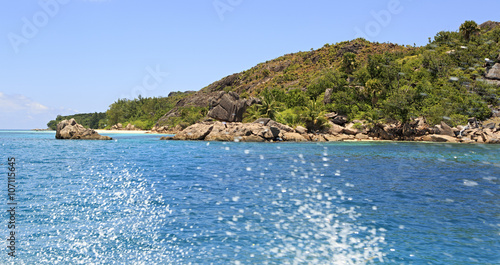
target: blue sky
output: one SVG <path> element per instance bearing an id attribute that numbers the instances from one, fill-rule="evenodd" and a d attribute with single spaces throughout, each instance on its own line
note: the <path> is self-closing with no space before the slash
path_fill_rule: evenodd
<path id="1" fill-rule="evenodd" d="M 48 121 L 58 115 L 103 111 L 118 98 L 133 98 L 140 94 L 144 96 L 164 96 L 173 91 L 198 90 L 225 76 L 251 68 L 257 64 L 289 53 L 319 48 L 328 43 L 335 43 L 363 36 L 372 41 L 423 45 L 440 30 L 456 30 L 466 20 L 474 20 L 479 23 L 489 20 L 499 20 L 500 1 L 433 1 L 421 0 L 347 1 L 315 0 L 311 1 L 213 0 L 192 1 L 130 0 L 62 0 L 20 1 L 0 0 L 0 129 L 18 129 L 45 128 Z"/>

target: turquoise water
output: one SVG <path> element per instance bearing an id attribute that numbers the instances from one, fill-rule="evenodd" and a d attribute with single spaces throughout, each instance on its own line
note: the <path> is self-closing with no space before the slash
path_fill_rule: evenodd
<path id="1" fill-rule="evenodd" d="M 15 157 L 17 174 L 16 258 L 9 257 L 6 247 L 0 254 L 0 264 L 500 264 L 500 145 L 459 145 L 407 143 L 240 143 L 160 141 L 156 135 L 111 135 L 115 141 L 55 141 L 53 132 L 26 132 L 0 131 L 0 166 L 3 215 L 0 219 L 2 237 L 8 238 L 7 185 L 7 157 Z"/>

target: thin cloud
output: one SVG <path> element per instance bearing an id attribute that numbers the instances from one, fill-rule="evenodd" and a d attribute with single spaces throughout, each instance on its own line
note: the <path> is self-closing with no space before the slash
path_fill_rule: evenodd
<path id="1" fill-rule="evenodd" d="M 51 108 L 33 100 L 23 95 L 17 94 L 11 95 L 0 92 L 0 129 L 23 129 L 46 128 L 46 123 L 57 116 L 58 114 L 65 113 L 77 113 L 74 110 L 62 108 Z"/>
<path id="2" fill-rule="evenodd" d="M 9 113 L 21 111 L 24 111 L 31 114 L 37 114 L 42 113 L 49 110 L 49 108 L 22 95 L 16 94 L 18 95 L 10 95 L 0 92 L 0 113 Z"/>

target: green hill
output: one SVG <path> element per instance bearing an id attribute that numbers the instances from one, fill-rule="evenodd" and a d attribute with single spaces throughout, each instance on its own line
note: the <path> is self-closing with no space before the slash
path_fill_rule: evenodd
<path id="1" fill-rule="evenodd" d="M 458 32 L 439 32 L 433 39 L 429 38 L 429 44 L 422 47 L 403 46 L 389 43 L 374 43 L 360 39 L 325 46 L 316 50 L 285 55 L 258 65 L 248 70 L 231 75 L 204 88 L 179 102 L 176 107 L 159 120 L 160 125 L 172 125 L 172 117 L 176 117 L 187 107 L 203 107 L 208 105 L 208 99 L 219 91 L 234 91 L 244 98 L 250 96 L 263 98 L 263 105 L 250 108 L 247 112 L 248 121 L 260 117 L 271 117 L 289 125 L 307 125 L 308 120 L 317 120 L 324 112 L 335 112 L 346 115 L 351 119 L 361 119 L 373 122 L 383 122 L 393 120 L 405 122 L 420 116 L 426 117 L 429 123 L 436 124 L 443 120 L 451 125 L 466 124 L 468 116 L 484 120 L 491 116 L 491 108 L 500 105 L 498 81 L 484 79 L 488 67 L 500 60 L 500 28 L 498 22 L 486 22 L 479 26 L 475 22 L 469 21 L 464 23 Z M 330 92 L 325 101 L 325 91 L 331 87 Z"/>
<path id="2" fill-rule="evenodd" d="M 441 31 L 429 40 L 429 44 L 421 47 L 405 46 L 389 43 L 375 43 L 360 39 L 333 44 L 326 44 L 320 49 L 290 54 L 265 62 L 245 71 L 228 76 L 207 86 L 199 91 L 166 98 L 153 99 L 126 101 L 120 100 L 112 104 L 106 114 L 109 124 L 130 122 L 139 127 L 148 129 L 155 124 L 162 126 L 187 126 L 204 118 L 208 108 L 209 99 L 220 91 L 234 91 L 243 98 L 257 97 L 262 99 L 262 104 L 250 107 L 245 115 L 247 121 L 262 117 L 269 117 L 291 126 L 302 125 L 315 129 L 321 127 L 324 121 L 323 114 L 333 112 L 346 115 L 350 120 L 361 119 L 373 123 L 393 121 L 408 122 L 413 118 L 424 116 L 431 125 L 444 121 L 451 125 L 466 124 L 469 117 L 476 117 L 482 120 L 489 118 L 493 109 L 500 104 L 500 81 L 486 78 L 487 70 L 500 60 L 500 23 L 489 21 L 478 26 L 474 21 L 467 21 L 455 32 Z"/>

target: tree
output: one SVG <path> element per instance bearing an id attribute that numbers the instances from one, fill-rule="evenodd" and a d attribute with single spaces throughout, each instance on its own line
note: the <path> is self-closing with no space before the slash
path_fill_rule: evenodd
<path id="1" fill-rule="evenodd" d="M 323 72 L 320 77 L 315 80 L 312 84 L 308 86 L 306 92 L 310 99 L 315 100 L 323 93 L 329 88 L 333 88 L 334 92 L 341 91 L 345 90 L 347 85 L 346 79 L 338 72 L 334 70 L 328 70 Z"/>
<path id="2" fill-rule="evenodd" d="M 311 132 L 323 129 L 327 125 L 327 120 L 324 115 L 325 115 L 324 105 L 318 100 L 314 100 L 310 99 L 308 103 L 304 110 L 301 114 L 302 114 L 302 118 L 309 132 Z"/>
<path id="3" fill-rule="evenodd" d="M 342 63 L 342 69 L 348 74 L 352 74 L 352 72 L 356 69 L 357 65 L 356 58 L 356 54 L 355 54 L 351 52 L 346 52 L 345 54 L 344 52 Z"/>
<path id="4" fill-rule="evenodd" d="M 303 91 L 299 89 L 291 89 L 286 95 L 285 100 L 285 104 L 287 108 L 293 108 L 299 106 L 305 106 L 307 102 L 307 97 Z"/>
<path id="5" fill-rule="evenodd" d="M 283 104 L 276 99 L 276 96 L 281 94 L 276 89 L 270 90 L 267 88 L 261 92 L 261 104 L 253 106 L 247 109 L 246 119 L 251 118 L 257 118 L 264 117 L 269 118 L 275 120 L 278 114 L 283 108 Z"/>
<path id="6" fill-rule="evenodd" d="M 479 27 L 475 21 L 466 21 L 460 26 L 459 30 L 462 35 L 467 42 L 469 41 L 471 36 L 476 33 L 479 32 L 480 28 Z"/>
<path id="7" fill-rule="evenodd" d="M 365 87 L 365 97 L 371 100 L 372 107 L 374 107 L 377 103 L 380 97 L 384 91 L 384 85 L 377 79 L 371 79 L 366 82 Z"/>
<path id="8" fill-rule="evenodd" d="M 91 117 L 89 123 L 89 128 L 94 129 L 98 129 L 99 127 L 99 120 L 100 120 L 97 112 L 95 112 Z"/>
<path id="9" fill-rule="evenodd" d="M 415 102 L 418 95 L 417 90 L 411 87 L 405 85 L 400 88 L 393 91 L 392 92 L 384 103 L 383 106 L 384 113 L 387 117 L 401 121 L 404 124 L 408 123 L 416 111 L 415 106 L 416 106 Z"/>

